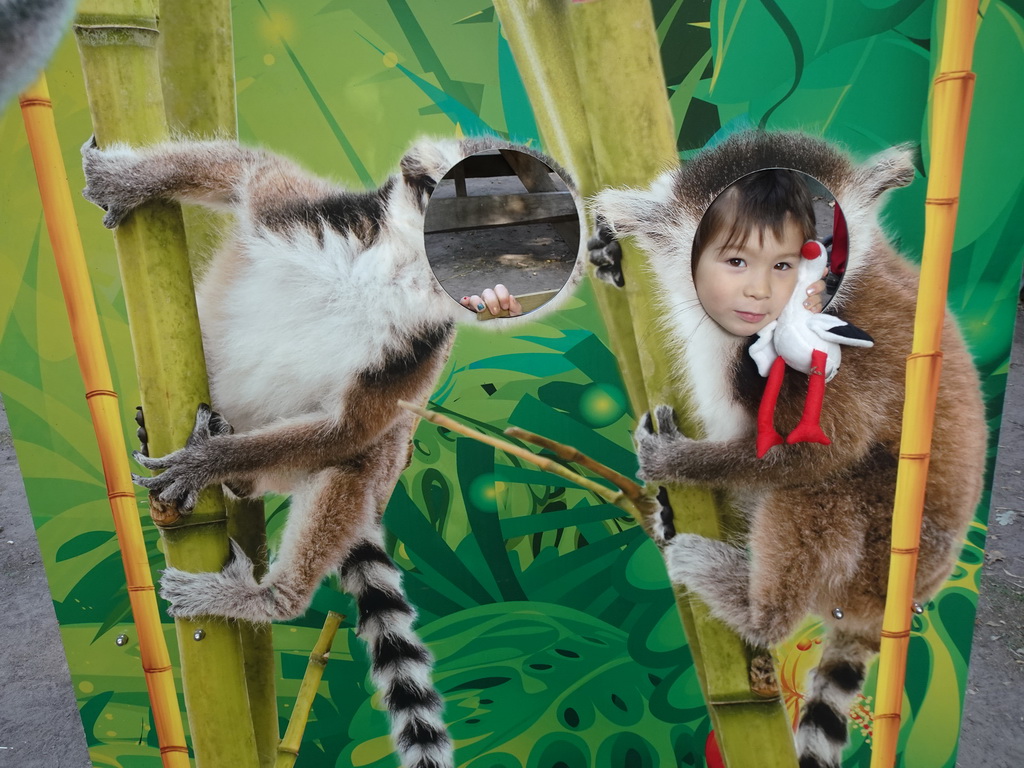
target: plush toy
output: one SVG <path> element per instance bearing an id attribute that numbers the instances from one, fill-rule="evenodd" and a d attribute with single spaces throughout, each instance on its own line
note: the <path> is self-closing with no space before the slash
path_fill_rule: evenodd
<path id="1" fill-rule="evenodd" d="M 833 315 L 813 312 L 802 306 L 807 287 L 821 278 L 828 262 L 828 252 L 822 243 L 812 240 L 803 245 L 796 287 L 778 319 L 769 324 L 758 333 L 758 340 L 748 349 L 761 376 L 768 378 L 758 413 L 756 447 L 757 455 L 760 459 L 774 446 L 783 443 L 783 438 L 774 428 L 774 413 L 786 365 L 809 375 L 809 386 L 802 419 L 785 440 L 789 444 L 814 441 L 828 446 L 831 442 L 820 427 L 820 417 L 826 382 L 832 379 L 838 370 L 841 359 L 841 345 L 872 347 L 874 342 L 867 333 Z"/>

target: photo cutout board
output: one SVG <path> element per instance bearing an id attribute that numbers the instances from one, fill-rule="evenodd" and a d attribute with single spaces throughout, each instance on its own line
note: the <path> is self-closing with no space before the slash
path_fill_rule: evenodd
<path id="1" fill-rule="evenodd" d="M 402 572 L 406 592 L 418 613 L 417 633 L 434 654 L 434 682 L 445 701 L 445 720 L 462 768 L 717 766 L 710 719 L 659 549 L 640 525 L 591 491 L 436 424 L 421 422 L 416 431 L 411 459 L 384 510 L 385 548 Z M 531 103 L 497 11 L 488 2 L 323 2 L 235 2 L 233 13 L 239 140 L 289 157 L 312 172 L 358 190 L 382 184 L 417 137 L 489 137 L 551 155 L 538 128 L 540 105 Z M 0 253 L 0 383 L 94 765 L 151 768 L 161 764 L 103 478 L 19 114 L 11 105 L 0 118 L 0 162 L 7 172 L 0 205 L 5 237 Z M 929 142 L 926 113 L 944 3 L 853 2 L 833 6 L 805 0 L 775 5 L 657 0 L 651 4 L 681 162 L 745 129 L 798 130 L 845 148 L 858 161 L 905 142 L 917 151 L 913 183 L 888 193 L 881 217 L 903 257 L 920 260 Z M 555 439 L 632 478 L 637 470 L 634 412 L 589 277 L 537 321 L 524 316 L 497 332 L 462 322 L 428 407 L 496 437 L 511 425 Z M 977 73 L 948 301 L 979 371 L 989 430 L 987 489 L 994 458 L 1023 256 L 1014 224 L 1021 216 L 1024 148 L 1016 138 L 1024 57 L 1018 7 L 994 0 L 980 17 L 973 69 Z M 324 582 L 301 618 L 272 624 L 279 718 L 287 722 L 307 661 L 329 610 L 344 615 L 302 742 L 298 766 L 398 767 L 364 643 L 356 636 L 357 607 L 334 576 Z M 989 507 L 985 492 L 950 580 L 913 621 L 898 762 L 902 768 L 953 768 Z M 129 446 L 133 445 L 138 391 L 124 299 L 111 239 L 95 206 L 75 200 Z M 71 189 L 81 189 L 80 146 L 92 131 L 77 51 L 68 38 L 47 71 Z M 808 673 L 820 659 L 824 625 L 810 619 L 774 651 L 788 716 L 797 723 Z M 869 765 L 875 666 L 853 705 L 844 766 Z M 557 230 L 528 255 L 518 244 L 498 253 L 528 283 L 513 295 L 529 290 L 549 247 L 568 245 Z M 271 552 L 278 547 L 291 501 L 276 495 L 265 501 Z M 144 532 L 155 582 L 164 566 L 160 534 L 144 513 Z M 571 218 L 562 191 L 524 188 L 508 195 L 552 194 L 548 215 Z M 450 292 L 453 306 L 476 295 L 462 282 Z M 173 622 L 164 615 L 164 633 L 176 659 Z M 289 306 L 269 306 L 265 312 L 285 317 Z M 381 311 L 370 291 L 364 312 Z"/>

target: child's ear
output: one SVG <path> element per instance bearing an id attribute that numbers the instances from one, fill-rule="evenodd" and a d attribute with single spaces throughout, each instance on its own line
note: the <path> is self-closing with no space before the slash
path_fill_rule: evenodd
<path id="1" fill-rule="evenodd" d="M 917 154 L 912 144 L 901 144 L 876 154 L 858 168 L 857 175 L 857 187 L 870 200 L 875 200 L 887 190 L 908 185 L 913 181 L 915 173 L 914 159 Z"/>

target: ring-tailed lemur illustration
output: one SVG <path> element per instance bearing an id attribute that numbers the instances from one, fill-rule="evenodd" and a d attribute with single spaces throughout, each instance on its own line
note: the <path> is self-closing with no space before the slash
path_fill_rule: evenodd
<path id="1" fill-rule="evenodd" d="M 359 611 L 359 635 L 370 645 L 373 675 L 391 716 L 393 737 L 407 768 L 449 768 L 454 761 L 443 718 L 443 701 L 430 682 L 431 655 L 412 630 L 415 614 L 402 589 L 400 573 L 383 548 L 380 525 L 383 509 L 410 456 L 415 417 L 397 405 L 398 400 L 425 402 L 448 356 L 457 316 L 474 317 L 445 294 L 430 270 L 423 244 L 423 215 L 432 189 L 450 168 L 472 153 L 507 144 L 485 140 L 421 140 L 401 160 L 400 171 L 374 191 L 352 192 L 313 176 L 279 156 L 226 141 L 173 142 L 142 149 L 83 147 L 87 198 L 105 209 L 104 225 L 113 229 L 137 207 L 151 200 L 173 200 L 232 210 L 237 216 L 233 235 L 215 256 L 196 289 L 213 404 L 232 428 L 201 406 L 187 446 L 160 459 L 136 455 L 140 463 L 162 473 L 137 480 L 159 498 L 189 511 L 204 487 L 220 482 L 239 495 L 259 495 L 269 491 L 293 495 L 291 508 L 279 548 L 266 576 L 255 581 L 249 559 L 235 546 L 233 559 L 220 573 L 189 573 L 171 568 L 164 571 L 160 589 L 175 616 L 219 615 L 260 622 L 289 619 L 305 611 L 318 584 L 330 572 L 340 570 L 343 587 L 355 596 Z M 563 293 L 570 292 L 580 273 L 579 266 Z"/>
<path id="2" fill-rule="evenodd" d="M 912 152 L 904 146 L 884 151 L 860 165 L 826 142 L 798 133 L 747 132 L 733 136 L 661 176 L 647 189 L 606 189 L 596 199 L 596 210 L 615 237 L 632 237 L 649 257 L 678 365 L 687 372 L 690 400 L 706 437 L 688 439 L 675 427 L 672 409 L 662 406 L 643 419 L 635 434 L 642 477 L 652 483 L 692 483 L 726 489 L 750 522 L 744 540 L 724 543 L 688 533 L 669 534 L 663 548 L 671 580 L 695 592 L 718 617 L 751 643 L 770 647 L 786 638 L 808 612 L 824 619 L 828 637 L 821 662 L 810 679 L 797 736 L 802 768 L 839 766 L 847 734 L 847 712 L 878 649 L 888 573 L 891 520 L 901 430 L 906 356 L 910 353 L 918 277 L 915 269 L 895 252 L 878 221 L 884 192 L 913 180 Z M 830 385 L 820 420 L 833 443 L 779 445 L 758 460 L 754 448 L 755 420 L 764 384 L 747 352 L 754 338 L 730 334 L 710 319 L 698 300 L 690 264 L 697 224 L 716 197 L 737 179 L 764 168 L 793 168 L 813 176 L 831 190 L 846 217 L 851 239 L 847 275 L 828 309 L 872 335 L 875 347 L 844 351 L 842 370 Z M 943 337 L 943 360 L 916 579 L 916 600 L 925 604 L 951 573 L 981 494 L 987 432 L 977 372 L 954 319 L 947 315 Z M 808 380 L 791 370 L 778 394 L 777 423 L 789 429 L 801 418 Z M 621 283 L 620 252 L 614 246 L 591 251 L 600 275 Z"/>

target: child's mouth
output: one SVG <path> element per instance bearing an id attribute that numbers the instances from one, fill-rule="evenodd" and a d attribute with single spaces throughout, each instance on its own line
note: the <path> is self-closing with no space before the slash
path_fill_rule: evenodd
<path id="1" fill-rule="evenodd" d="M 737 316 L 745 322 L 755 324 L 763 321 L 766 316 L 766 313 L 756 313 L 740 311 L 736 311 Z"/>

